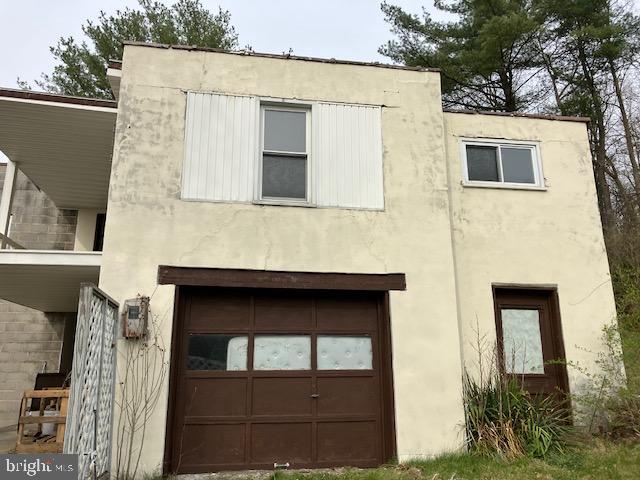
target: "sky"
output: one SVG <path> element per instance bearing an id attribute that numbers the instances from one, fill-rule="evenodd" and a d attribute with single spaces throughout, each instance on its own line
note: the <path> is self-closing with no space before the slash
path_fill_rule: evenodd
<path id="1" fill-rule="evenodd" d="M 288 52 L 290 48 L 298 55 L 354 60 L 390 62 L 377 53 L 378 46 L 393 38 L 381 12 L 379 0 L 201 0 L 204 6 L 215 12 L 218 6 L 231 12 L 231 21 L 239 35 L 240 46 L 250 45 L 256 52 L 275 53 Z M 96 19 L 100 10 L 113 14 L 117 9 L 137 6 L 137 0 L 0 0 L 0 87 L 17 88 L 17 78 L 31 82 L 43 72 L 50 72 L 55 64 L 48 47 L 54 45 L 60 37 L 70 35 L 77 39 L 82 37 L 81 25 L 88 19 Z M 432 0 L 393 0 L 389 2 L 398 5 L 413 13 L 420 13 L 423 5 L 431 12 L 435 11 Z M 172 4 L 172 0 L 164 0 L 164 4 Z"/>

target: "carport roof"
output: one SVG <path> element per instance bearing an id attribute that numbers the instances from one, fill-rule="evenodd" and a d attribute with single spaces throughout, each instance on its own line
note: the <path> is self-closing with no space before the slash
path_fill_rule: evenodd
<path id="1" fill-rule="evenodd" d="M 101 252 L 19 250 L 0 250 L 0 298 L 25 306 L 46 312 L 72 312 L 77 310 L 80 284 L 86 282 L 97 284 L 99 276 L 101 261 Z"/>
<path id="2" fill-rule="evenodd" d="M 117 107 L 116 101 L 86 98 L 0 88 L 0 150 L 23 172 L 52 199 L 58 208 L 106 208 Z"/>

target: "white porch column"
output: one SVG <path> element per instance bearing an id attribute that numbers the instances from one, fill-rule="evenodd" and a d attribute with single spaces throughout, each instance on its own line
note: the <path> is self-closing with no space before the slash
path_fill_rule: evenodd
<path id="1" fill-rule="evenodd" d="M 14 190 L 17 173 L 17 168 L 15 163 L 8 159 L 6 167 L 4 182 L 2 192 L 0 199 L 0 233 L 5 236 L 7 236 L 9 232 L 9 224 L 11 212 L 11 206 L 13 198 L 13 190 Z M 4 238 L 0 238 L 0 248 L 5 248 L 5 242 Z"/>

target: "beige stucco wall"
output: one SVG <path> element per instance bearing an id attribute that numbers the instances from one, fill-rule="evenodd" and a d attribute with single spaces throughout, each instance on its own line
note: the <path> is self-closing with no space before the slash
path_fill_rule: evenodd
<path id="1" fill-rule="evenodd" d="M 380 273 L 401 271 L 407 275 L 407 292 L 391 292 L 391 314 L 398 454 L 401 459 L 455 449 L 461 444 L 461 370 L 443 131 L 438 74 L 378 68 L 168 50 L 131 46 L 125 47 L 100 287 L 120 301 L 138 294 L 153 294 L 150 307 L 160 323 L 166 343 L 170 343 L 174 287 L 156 285 L 158 264 L 279 270 Z M 185 93 L 187 89 L 253 94 L 263 96 L 385 105 L 382 122 L 385 211 L 322 209 L 180 201 L 180 179 L 184 150 Z M 143 459 L 145 471 L 157 469 L 162 462 L 167 401 L 167 381 L 147 431 Z"/>
<path id="2" fill-rule="evenodd" d="M 602 326 L 615 320 L 615 307 L 598 208 L 585 123 L 575 122 L 446 113 L 444 117 L 447 134 L 446 146 L 450 180 L 453 235 L 464 363 L 474 370 L 478 357 L 473 345 L 477 338 L 476 329 L 484 336 L 489 344 L 495 340 L 495 327 L 492 284 L 553 285 L 557 287 L 566 355 L 569 361 L 578 362 L 589 369 L 601 347 Z M 540 154 L 547 190 L 534 191 L 463 187 L 459 140 L 465 137 L 539 142 Z M 583 380 L 574 369 L 568 368 L 570 387 L 574 392 Z"/>

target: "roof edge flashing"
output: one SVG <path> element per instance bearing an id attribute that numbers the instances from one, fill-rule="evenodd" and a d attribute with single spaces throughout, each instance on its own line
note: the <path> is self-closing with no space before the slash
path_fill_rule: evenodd
<path id="1" fill-rule="evenodd" d="M 100 99 L 84 97 L 70 96 L 46 92 L 40 92 L 23 90 L 0 87 L 0 99 L 43 104 L 57 105 L 69 107 L 83 107 L 103 111 L 110 111 L 115 113 L 117 110 L 117 102 L 112 100 Z"/>
<path id="2" fill-rule="evenodd" d="M 466 109 L 443 108 L 443 113 L 474 115 L 485 115 L 503 117 L 520 118 L 524 118 L 544 120 L 562 121 L 573 122 L 587 123 L 591 121 L 590 117 L 568 116 L 550 114 L 550 115 L 521 112 L 511 112 L 489 111 Z"/>
<path id="3" fill-rule="evenodd" d="M 256 52 L 249 50 L 242 50 L 234 51 L 216 48 L 195 46 L 196 45 L 179 45 L 134 41 L 124 41 L 123 46 L 133 46 L 154 48 L 161 49 L 167 49 L 216 53 L 241 56 L 310 62 L 329 64 L 361 66 L 420 72 L 424 72 L 439 73 L 441 69 L 425 67 L 416 67 L 376 62 L 372 62 L 348 60 L 344 60 L 332 58 L 325 58 L 284 54 L 277 54 Z M 117 63 L 113 62 L 114 66 Z"/>

